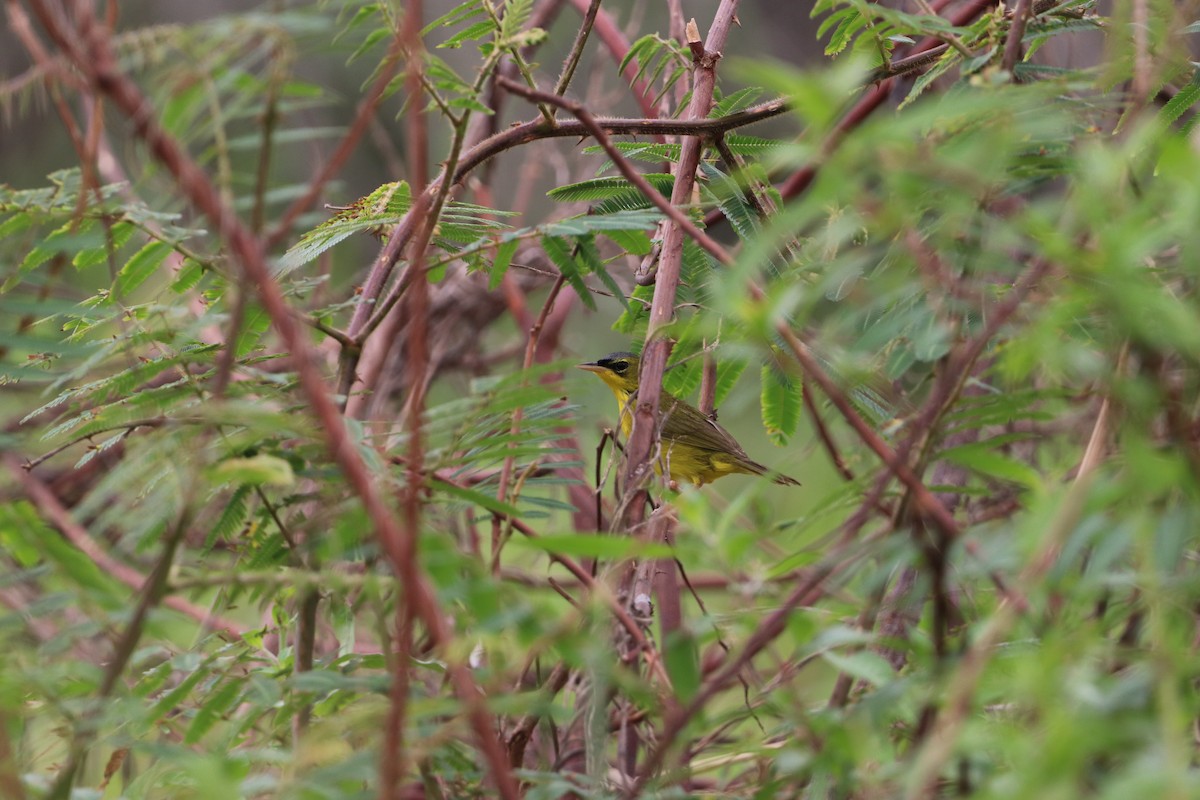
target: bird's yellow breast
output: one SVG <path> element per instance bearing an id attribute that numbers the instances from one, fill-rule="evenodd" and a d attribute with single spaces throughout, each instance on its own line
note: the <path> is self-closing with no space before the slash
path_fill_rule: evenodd
<path id="1" fill-rule="evenodd" d="M 621 430 L 624 437 L 628 438 L 631 434 L 633 423 L 633 412 L 634 412 L 631 392 L 615 385 L 610 384 L 610 388 L 615 396 L 618 406 Z"/>

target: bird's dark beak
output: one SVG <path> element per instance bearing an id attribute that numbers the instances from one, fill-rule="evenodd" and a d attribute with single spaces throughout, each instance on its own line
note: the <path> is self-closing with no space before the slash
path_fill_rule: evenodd
<path id="1" fill-rule="evenodd" d="M 577 368 L 587 371 L 599 373 L 605 370 L 598 362 L 584 362 L 586 363 L 576 364 Z"/>

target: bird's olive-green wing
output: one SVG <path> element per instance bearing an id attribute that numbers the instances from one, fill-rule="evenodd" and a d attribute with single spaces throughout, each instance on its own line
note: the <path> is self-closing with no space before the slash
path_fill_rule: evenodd
<path id="1" fill-rule="evenodd" d="M 684 401 L 664 393 L 662 407 L 663 416 L 661 438 L 686 446 L 690 446 L 706 451 L 730 454 L 748 462 L 749 458 L 733 436 L 718 424 Z"/>

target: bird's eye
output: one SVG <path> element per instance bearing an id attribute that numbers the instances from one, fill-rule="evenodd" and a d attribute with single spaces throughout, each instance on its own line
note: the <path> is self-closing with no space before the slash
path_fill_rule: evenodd
<path id="1" fill-rule="evenodd" d="M 628 368 L 628 362 L 622 361 L 618 361 L 613 364 L 612 368 L 615 373 L 620 374 L 624 373 Z"/>

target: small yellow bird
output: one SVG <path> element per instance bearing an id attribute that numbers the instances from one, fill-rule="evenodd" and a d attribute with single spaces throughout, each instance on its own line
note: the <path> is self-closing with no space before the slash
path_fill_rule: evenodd
<path id="1" fill-rule="evenodd" d="M 800 485 L 798 481 L 776 472 L 750 458 L 731 434 L 696 408 L 665 391 L 660 398 L 662 455 L 654 467 L 661 474 L 661 464 L 665 461 L 671 479 L 677 481 L 685 480 L 699 486 L 730 474 L 738 473 L 767 476 L 780 485 Z M 614 352 L 596 361 L 579 364 L 579 368 L 594 373 L 610 387 L 618 402 L 622 432 L 628 438 L 633 424 L 633 404 L 630 397 L 638 390 L 640 358 L 631 352 Z"/>

